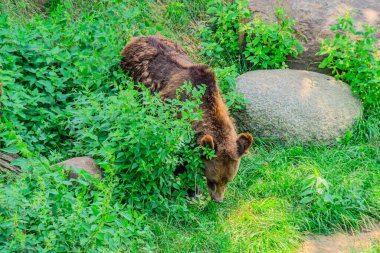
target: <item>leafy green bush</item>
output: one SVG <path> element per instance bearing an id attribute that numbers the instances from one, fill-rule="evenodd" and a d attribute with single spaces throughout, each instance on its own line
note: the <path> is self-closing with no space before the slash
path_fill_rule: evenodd
<path id="1" fill-rule="evenodd" d="M 323 40 L 318 55 L 322 55 L 326 57 L 318 67 L 331 69 L 336 78 L 342 80 L 351 86 L 353 93 L 357 94 L 359 98 L 363 101 L 365 107 L 375 109 L 380 107 L 380 59 L 379 55 L 380 49 L 377 45 L 377 41 L 375 37 L 376 28 L 364 25 L 362 30 L 356 29 L 354 19 L 348 14 L 337 20 L 337 23 L 330 28 L 335 32 L 335 38 L 328 38 Z"/>
<path id="2" fill-rule="evenodd" d="M 19 153 L 23 156 L 26 157 L 30 157 L 31 153 L 28 148 L 25 142 L 23 142 L 21 137 L 17 134 L 13 127 L 12 123 L 1 117 L 0 118 L 0 149 L 5 152 L 12 153 L 16 153 L 15 152 Z"/>
<path id="3" fill-rule="evenodd" d="M 248 7 L 248 1 L 243 0 L 231 1 L 227 4 L 220 0 L 209 1 L 207 13 L 209 16 L 205 26 L 199 29 L 198 35 L 201 39 L 202 51 L 199 53 L 206 58 L 211 65 L 217 66 L 216 73 L 227 104 L 232 111 L 244 108 L 246 102 L 240 95 L 236 93 L 236 85 L 234 80 L 238 74 L 248 70 L 261 69 L 286 68 L 285 59 L 290 55 L 297 57 L 303 50 L 301 43 L 297 40 L 293 29 L 294 21 L 286 15 L 282 9 L 277 9 L 277 21 L 272 23 L 265 22 L 258 18 L 253 19 L 252 14 Z"/>
<path id="4" fill-rule="evenodd" d="M 239 110 L 244 108 L 247 102 L 241 94 L 237 93 L 236 88 L 236 78 L 239 74 L 238 75 L 237 69 L 235 65 L 231 65 L 230 67 L 218 68 L 215 69 L 215 73 L 217 77 L 218 81 L 219 88 L 220 88 L 223 94 L 223 96 L 226 102 L 227 107 L 233 112 L 234 111 Z"/>
<path id="5" fill-rule="evenodd" d="M 104 97 L 102 93 L 79 97 L 76 101 L 69 124 L 70 130 L 76 140 L 75 145 L 78 154 L 84 153 L 99 157 L 115 165 L 115 169 L 107 174 L 115 174 L 119 177 L 118 194 L 123 200 L 138 208 L 155 209 L 169 208 L 169 204 L 176 204 L 169 199 L 178 199 L 179 208 L 184 202 L 187 189 L 193 189 L 197 181 L 199 185 L 204 181 L 202 177 L 204 168 L 199 153 L 199 147 L 195 147 L 195 139 L 191 124 L 192 121 L 201 119 L 201 111 L 199 107 L 202 91 L 187 86 L 184 92 L 193 94 L 192 98 L 184 101 L 177 99 L 163 102 L 158 95 L 152 96 L 148 90 L 143 89 L 140 93 L 132 88 L 133 82 L 126 82 L 127 88 L 120 91 L 118 96 Z M 186 172 L 176 176 L 174 172 L 179 165 L 187 166 Z M 179 120 L 176 115 L 182 115 Z"/>
<path id="6" fill-rule="evenodd" d="M 0 101 L 4 106 L 3 116 L 14 125 L 15 130 L 35 152 L 50 156 L 50 160 L 57 161 L 67 157 L 87 155 L 98 157 L 112 165 L 112 170 L 106 171 L 106 175 L 118 177 L 119 183 L 114 192 L 114 196 L 140 209 L 150 210 L 176 207 L 180 210 L 184 209 L 186 189 L 194 188 L 195 182 L 202 186 L 203 163 L 201 162 L 199 149 L 195 145 L 191 122 L 200 119 L 199 99 L 202 93 L 189 87 L 184 92 L 193 92 L 195 97 L 186 101 L 176 100 L 163 102 L 159 97 L 150 95 L 148 91 L 140 93 L 133 88 L 134 84 L 118 71 L 119 59 L 118 55 L 125 42 L 122 38 L 135 32 L 135 28 L 140 32 L 145 28 L 139 24 L 135 27 L 133 19 L 141 14 L 139 9 L 128 8 L 126 4 L 115 4 L 101 12 L 87 13 L 75 16 L 65 11 L 65 6 L 58 5 L 56 11 L 47 20 L 33 19 L 29 27 L 13 26 L 3 19 L 1 24 L 4 28 L 0 34 L 2 60 L 1 80 L 4 84 L 4 95 Z M 177 166 L 184 166 L 188 168 L 186 172 L 177 176 L 173 174 Z M 177 119 L 177 115 L 181 115 L 181 119 Z"/>
<path id="7" fill-rule="evenodd" d="M 221 65 L 226 65 L 232 62 L 242 62 L 242 56 L 241 54 L 242 48 L 242 26 L 245 19 L 249 18 L 251 14 L 248 8 L 248 1 L 233 1 L 228 5 L 219 0 L 209 1 L 207 13 L 210 17 L 205 26 L 200 28 L 198 36 L 200 37 L 202 42 L 201 44 L 203 48 L 200 53 L 208 58 L 212 64 L 215 61 Z"/>
<path id="8" fill-rule="evenodd" d="M 287 67 L 285 63 L 286 58 L 289 54 L 295 57 L 302 52 L 302 48 L 301 44 L 295 37 L 293 27 L 294 21 L 284 14 L 284 10 L 277 9 L 277 21 L 272 23 L 265 22 L 258 18 L 252 19 L 252 14 L 248 7 L 248 1 L 243 0 L 233 1 L 229 4 L 225 4 L 220 0 L 214 0 L 209 3 L 209 8 L 207 12 L 210 16 L 210 18 L 204 27 L 200 28 L 199 35 L 202 40 L 202 44 L 203 48 L 201 54 L 205 56 L 212 62 L 216 60 L 218 65 L 226 66 L 237 63 L 239 64 L 239 72 L 245 71 L 251 69 L 260 69 L 283 68 Z"/>
<path id="9" fill-rule="evenodd" d="M 4 94 L 0 101 L 4 108 L 2 116 L 13 124 L 15 132 L 35 151 L 44 155 L 49 155 L 50 160 L 57 161 L 67 157 L 89 155 L 95 156 L 110 163 L 114 169 L 106 172 L 110 176 L 115 176 L 120 180 L 114 195 L 138 208 L 160 209 L 173 205 L 183 210 L 184 206 L 186 190 L 194 187 L 196 180 L 201 186 L 203 164 L 200 159 L 199 149 L 195 145 L 191 122 L 200 119 L 199 99 L 202 92 L 188 88 L 184 92 L 193 92 L 195 97 L 186 101 L 176 100 L 163 102 L 159 97 L 150 95 L 148 91 L 141 93 L 135 91 L 133 85 L 118 69 L 120 60 L 118 55 L 125 42 L 122 37 L 136 35 L 135 32 L 144 32 L 145 26 L 135 22 L 135 18 L 144 15 L 139 8 L 135 9 L 129 5 L 120 3 L 105 6 L 103 10 L 85 12 L 77 16 L 71 13 L 72 3 L 68 0 L 67 5 L 58 5 L 47 20 L 38 18 L 31 20 L 27 27 L 10 24 L 5 17 L 1 21 L 2 29 L 0 33 L 1 71 L 0 81 L 4 83 Z M 174 171 L 178 166 L 185 166 L 189 169 L 185 173 L 175 176 Z M 177 115 L 181 115 L 181 119 L 177 119 Z"/>
<path id="10" fill-rule="evenodd" d="M 130 81 L 118 71 L 119 53 L 125 42 L 125 37 L 152 31 L 146 25 L 135 21 L 141 15 L 141 10 L 122 3 L 114 3 L 99 10 L 73 14 L 70 6 L 58 5 L 47 19 L 34 18 L 26 27 L 13 24 L 3 16 L 0 22 L 0 81 L 5 89 L 0 101 L 3 110 L 0 125 L 0 148 L 10 152 L 18 152 L 29 159 L 16 162 L 23 167 L 24 174 L 16 178 L 8 175 L 0 175 L 0 251 L 43 251 L 66 252 L 74 251 L 107 252 L 149 251 L 152 247 L 152 235 L 143 217 L 136 210 L 143 212 L 168 210 L 175 215 L 182 215 L 186 208 L 186 190 L 203 183 L 203 164 L 200 158 L 200 148 L 195 147 L 191 121 L 200 118 L 199 101 L 202 91 L 187 88 L 184 92 L 193 93 L 194 98 L 186 101 L 176 100 L 163 102 L 158 96 L 153 96 L 147 91 L 137 92 Z M 106 174 L 104 181 L 93 180 L 85 171 L 77 181 L 67 181 L 67 174 L 60 169 L 50 168 L 45 160 L 41 163 L 40 153 L 56 160 L 76 155 L 92 155 L 99 158 Z M 188 170 L 179 176 L 173 173 L 177 166 L 184 166 Z"/>
<path id="11" fill-rule="evenodd" d="M 148 244 L 151 235 L 147 227 L 143 224 L 144 220 L 137 212 L 130 208 L 126 208 L 119 203 L 112 200 L 112 193 L 115 183 L 111 184 L 102 183 L 94 189 L 89 175 L 81 175 L 79 184 L 74 186 L 72 182 L 66 180 L 66 176 L 61 172 L 53 171 L 37 163 L 31 165 L 35 167 L 29 174 L 23 174 L 12 183 L 6 183 L 0 182 L 0 251 L 15 252 L 28 251 L 46 251 L 59 252 L 82 251 L 91 252 L 128 251 L 132 249 L 151 248 Z M 2 182 L 4 177 L 0 175 Z"/>
<path id="12" fill-rule="evenodd" d="M 148 226 L 144 225 L 144 218 L 130 206 L 121 205 L 113 196 L 118 182 L 115 177 L 107 177 L 104 182 L 93 178 L 85 171 L 81 171 L 78 180 L 67 181 L 67 173 L 58 167 L 49 167 L 46 159 L 40 159 L 27 149 L 26 145 L 19 136 L 15 134 L 12 124 L 8 122 L 0 122 L 1 137 L 0 142 L 7 145 L 6 150 L 13 153 L 20 153 L 26 158 L 19 158 L 13 162 L 22 167 L 23 173 L 17 176 L 6 174 L 0 174 L 0 252 L 7 252 L 69 252 L 74 251 L 99 252 L 140 250 L 144 249 L 148 250 L 152 248 L 151 242 L 152 236 Z"/>
<path id="13" fill-rule="evenodd" d="M 116 71 L 119 64 L 118 55 L 124 43 L 124 36 L 131 36 L 134 31 L 134 17 L 139 14 L 138 10 L 131 8 L 124 4 L 118 4 L 96 13 L 83 13 L 79 16 L 73 17 L 66 11 L 65 6 L 58 6 L 48 19 L 35 18 L 26 26 L 11 25 L 5 16 L 0 18 L 0 80 L 3 84 L 4 94 L 0 99 L 3 106 L 3 116 L 15 124 L 16 131 L 33 150 L 46 155 L 56 149 L 62 150 L 66 146 L 70 146 L 70 140 L 65 130 L 67 119 L 67 113 L 66 109 L 82 91 L 102 92 L 109 92 L 121 76 Z"/>
<path id="14" fill-rule="evenodd" d="M 273 23 L 267 23 L 257 18 L 250 22 L 242 26 L 242 30 L 246 35 L 246 44 L 244 48 L 243 54 L 246 60 L 253 64 L 255 69 L 268 69 L 287 68 L 285 61 L 288 56 L 297 57 L 303 50 L 301 43 L 295 37 L 295 32 L 293 28 L 295 22 L 285 14 L 283 9 L 276 9 L 277 21 Z"/>

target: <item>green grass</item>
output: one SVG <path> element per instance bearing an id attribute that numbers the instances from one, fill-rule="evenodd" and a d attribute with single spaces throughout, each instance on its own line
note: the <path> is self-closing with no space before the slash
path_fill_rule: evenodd
<path id="1" fill-rule="evenodd" d="M 372 245 L 375 245 L 370 249 L 369 250 L 362 252 L 365 253 L 379 253 L 380 251 L 380 240 L 374 240 Z"/>
<path id="2" fill-rule="evenodd" d="M 289 204 L 280 199 L 274 198 L 259 199 L 251 198 L 246 200 L 233 198 L 221 205 L 210 203 L 205 208 L 194 213 L 193 221 L 186 224 L 182 224 L 174 222 L 163 222 L 153 221 L 154 227 L 156 231 L 158 247 L 163 252 L 175 252 L 175 249 L 181 248 L 185 252 L 277 252 L 292 251 L 296 250 L 300 242 L 300 235 L 296 228 L 292 225 L 293 214 L 289 212 Z"/>
<path id="3" fill-rule="evenodd" d="M 307 235 L 311 233 L 330 234 L 339 231 L 359 230 L 363 227 L 367 228 L 380 219 L 380 186 L 379 159 L 380 155 L 379 130 L 378 121 L 371 124 L 367 124 L 366 132 L 363 127 L 363 122 L 358 124 L 355 134 L 364 134 L 372 137 L 368 140 L 362 141 L 352 140 L 345 144 L 337 144 L 331 147 L 321 146 L 305 148 L 296 146 L 291 147 L 271 146 L 262 143 L 257 145 L 253 148 L 252 153 L 243 159 L 239 172 L 233 182 L 228 186 L 224 203 L 201 202 L 190 210 L 190 220 L 180 221 L 160 216 L 151 219 L 152 225 L 155 232 L 158 247 L 163 252 L 173 252 L 180 247 L 185 252 L 296 252 Z M 315 173 L 316 170 L 329 184 L 329 189 L 336 199 L 336 203 L 332 205 L 324 204 L 320 206 L 315 203 L 304 204 L 300 203 L 306 177 Z M 376 131 L 377 135 L 371 135 L 370 131 Z M 371 118 L 366 121 L 371 123 Z"/>
<path id="4" fill-rule="evenodd" d="M 2 0 L 0 3 L 0 15 L 4 14 L 9 16 L 9 17 L 13 22 L 20 23 L 26 23 L 28 19 L 32 18 L 35 15 L 43 13 L 44 8 L 43 5 L 37 3 L 37 1 L 29 0 L 22 0 L 18 1 L 8 0 Z"/>

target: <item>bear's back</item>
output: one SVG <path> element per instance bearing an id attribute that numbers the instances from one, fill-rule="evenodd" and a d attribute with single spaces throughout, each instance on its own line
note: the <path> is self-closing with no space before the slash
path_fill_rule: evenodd
<path id="1" fill-rule="evenodd" d="M 195 65 L 180 46 L 178 44 L 163 37 L 155 35 L 157 36 L 142 36 L 134 38 L 126 45 L 122 52 L 122 68 L 124 72 L 129 72 L 135 81 L 143 83 L 147 88 L 155 92 L 161 91 L 165 93 L 164 90 L 175 89 L 182 85 L 184 81 L 188 79 L 188 69 Z M 171 87 L 167 87 L 170 82 Z"/>

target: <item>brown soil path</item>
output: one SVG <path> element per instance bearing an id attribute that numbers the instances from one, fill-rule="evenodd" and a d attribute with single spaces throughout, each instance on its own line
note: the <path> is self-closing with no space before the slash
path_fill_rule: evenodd
<path id="1" fill-rule="evenodd" d="M 370 231 L 363 232 L 358 234 L 351 235 L 340 233 L 330 236 L 319 235 L 317 236 L 312 236 L 309 240 L 305 242 L 300 252 L 298 253 L 337 253 L 368 252 L 375 253 L 380 252 L 380 223 Z"/>

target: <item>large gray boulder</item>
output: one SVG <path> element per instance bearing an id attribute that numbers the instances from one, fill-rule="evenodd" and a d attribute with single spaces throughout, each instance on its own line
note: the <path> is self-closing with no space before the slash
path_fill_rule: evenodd
<path id="1" fill-rule="evenodd" d="M 241 130 L 247 131 L 258 137 L 284 142 L 290 144 L 299 142 L 304 143 L 316 142 L 321 143 L 330 143 L 343 134 L 352 127 L 355 121 L 362 114 L 362 107 L 360 101 L 353 96 L 348 85 L 329 76 L 313 72 L 298 70 L 259 70 L 246 73 L 237 78 L 237 91 L 243 94 L 250 103 L 244 111 L 238 112 L 234 115 Z"/>
<path id="2" fill-rule="evenodd" d="M 289 59 L 288 64 L 291 69 L 301 69 L 322 72 L 327 71 L 319 69 L 318 66 L 322 58 L 314 55 L 319 51 L 320 45 L 320 40 L 324 38 L 333 37 L 334 33 L 329 29 L 336 21 L 336 19 L 342 16 L 347 12 L 353 12 L 354 18 L 358 21 L 357 25 L 360 27 L 363 24 L 369 24 L 373 26 L 380 27 L 380 0 L 320 0 L 316 1 L 306 0 L 250 0 L 250 7 L 255 16 L 258 16 L 267 20 L 275 20 L 275 9 L 278 5 L 286 10 L 284 11 L 297 22 L 295 28 L 304 38 L 303 44 L 306 51 L 297 59 Z M 380 35 L 378 34 L 378 40 Z"/>

